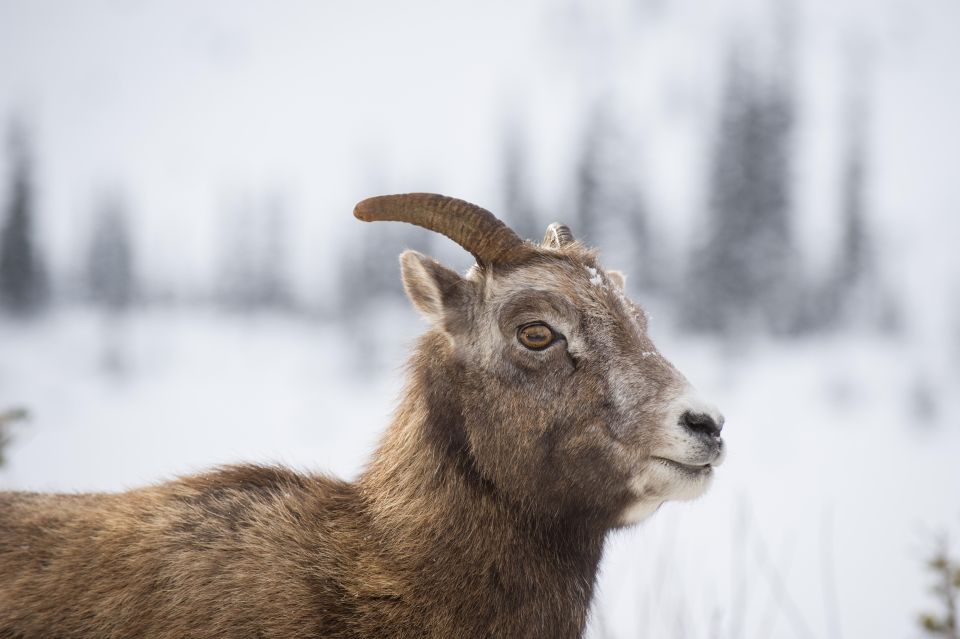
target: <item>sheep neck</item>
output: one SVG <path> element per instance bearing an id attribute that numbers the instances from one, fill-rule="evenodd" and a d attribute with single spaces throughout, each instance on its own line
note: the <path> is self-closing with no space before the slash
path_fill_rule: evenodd
<path id="1" fill-rule="evenodd" d="M 397 586 L 399 597 L 420 610 L 429 610 L 432 618 L 419 621 L 439 635 L 455 627 L 459 636 L 485 636 L 580 637 L 587 616 L 606 530 L 602 526 L 575 520 L 542 520 L 531 516 L 502 497 L 495 486 L 483 479 L 472 465 L 463 434 L 463 411 L 449 390 L 457 375 L 455 362 L 444 356 L 445 342 L 430 336 L 424 339 L 414 359 L 410 385 L 396 417 L 369 469 L 361 478 L 360 487 L 368 506 L 371 526 L 381 539 L 380 567 Z"/>

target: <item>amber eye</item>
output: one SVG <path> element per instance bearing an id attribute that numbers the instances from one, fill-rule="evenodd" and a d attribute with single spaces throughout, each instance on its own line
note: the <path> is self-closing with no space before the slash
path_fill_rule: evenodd
<path id="1" fill-rule="evenodd" d="M 518 340 L 527 348 L 533 350 L 542 350 L 548 347 L 555 341 L 556 337 L 550 327 L 542 323 L 533 323 L 521 327 L 518 331 Z"/>

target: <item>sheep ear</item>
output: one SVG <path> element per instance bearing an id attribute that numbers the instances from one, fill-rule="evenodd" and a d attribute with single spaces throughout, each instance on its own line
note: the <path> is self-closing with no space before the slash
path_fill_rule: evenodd
<path id="1" fill-rule="evenodd" d="M 607 276 L 610 281 L 621 290 L 625 290 L 626 276 L 623 272 L 616 270 L 607 270 L 606 273 Z"/>
<path id="2" fill-rule="evenodd" d="M 407 295 L 419 312 L 431 323 L 442 323 L 446 315 L 446 311 L 458 305 L 463 299 L 465 281 L 460 275 L 431 258 L 416 251 L 408 250 L 401 254 L 400 259 L 402 278 Z"/>

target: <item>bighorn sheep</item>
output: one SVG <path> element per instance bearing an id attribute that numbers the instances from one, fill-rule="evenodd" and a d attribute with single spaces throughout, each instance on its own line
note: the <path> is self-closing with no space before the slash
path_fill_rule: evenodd
<path id="1" fill-rule="evenodd" d="M 723 453 L 722 418 L 657 351 L 647 336 L 645 312 L 624 296 L 622 275 L 599 267 L 595 253 L 574 240 L 566 226 L 551 224 L 542 245 L 525 242 L 484 208 L 431 193 L 365 199 L 354 210 L 359 219 L 405 221 L 444 234 L 472 253 L 478 262 L 464 277 L 416 251 L 401 254 L 402 279 L 410 300 L 431 324 L 410 362 L 408 385 L 394 420 L 368 467 L 354 483 L 272 467 L 236 466 L 120 494 L 62 494 L 0 493 L 0 637 L 41 638 L 329 637 L 578 637 L 583 632 L 605 537 L 610 530 L 642 520 L 666 500 L 692 498 L 704 492 Z"/>

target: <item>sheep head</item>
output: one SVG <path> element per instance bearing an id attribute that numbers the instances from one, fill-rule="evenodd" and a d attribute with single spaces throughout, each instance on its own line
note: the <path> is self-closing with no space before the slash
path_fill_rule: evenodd
<path id="1" fill-rule="evenodd" d="M 505 498 L 529 512 L 546 517 L 581 517 L 613 527 L 638 522 L 668 500 L 694 498 L 705 492 L 725 452 L 720 434 L 723 418 L 659 352 L 648 337 L 646 313 L 625 295 L 623 275 L 600 267 L 596 253 L 576 241 L 567 226 L 552 224 L 540 244 L 525 242 L 488 211 L 466 202 L 434 194 L 407 194 L 371 198 L 356 205 L 355 216 L 365 221 L 388 220 L 409 222 L 446 235 L 472 253 L 478 262 L 464 277 L 421 253 L 406 250 L 400 257 L 404 287 L 414 305 L 444 339 L 443 357 L 457 363 L 459 374 L 448 390 L 463 408 L 464 434 L 473 466 Z"/>

